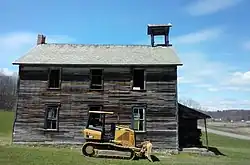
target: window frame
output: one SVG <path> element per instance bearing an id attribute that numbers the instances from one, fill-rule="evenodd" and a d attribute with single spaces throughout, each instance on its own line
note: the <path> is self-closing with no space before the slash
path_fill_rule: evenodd
<path id="1" fill-rule="evenodd" d="M 44 126 L 44 130 L 49 131 L 59 131 L 59 115 L 61 107 L 61 104 L 59 103 L 48 103 L 46 104 L 45 105 L 45 115 Z M 49 107 L 57 107 L 56 114 L 56 119 L 48 119 Z M 56 127 L 55 129 L 51 128 L 48 128 L 48 121 L 56 121 Z"/>
<path id="2" fill-rule="evenodd" d="M 98 68 L 91 68 L 90 71 L 90 82 L 89 86 L 90 90 L 100 91 L 104 90 L 104 69 Z M 101 78 L 101 84 L 100 85 L 98 84 L 94 84 L 94 86 L 101 86 L 101 88 L 99 89 L 92 88 L 93 84 L 92 85 L 93 70 L 100 70 L 101 71 L 101 75 L 93 75 L 96 76 L 100 76 Z"/>
<path id="3" fill-rule="evenodd" d="M 62 72 L 62 68 L 48 68 L 48 77 L 47 84 L 47 88 L 51 90 L 57 90 L 61 89 L 61 84 Z M 58 81 L 59 86 L 57 87 L 50 87 L 50 77 L 52 69 L 53 70 L 59 70 L 59 81 L 58 79 L 59 83 Z"/>
<path id="4" fill-rule="evenodd" d="M 133 107 L 132 108 L 132 127 L 135 132 L 146 132 L 146 107 L 144 106 L 135 106 Z M 141 131 L 140 129 L 135 129 L 134 124 L 135 121 L 139 121 L 143 121 L 143 128 Z M 134 114 L 135 109 L 139 109 L 138 110 L 137 114 L 139 115 L 139 119 L 135 119 L 135 112 Z M 138 111 L 143 110 L 143 119 L 140 119 L 140 112 Z M 138 122 L 138 128 L 140 127 L 139 126 L 140 122 Z"/>
<path id="5" fill-rule="evenodd" d="M 132 71 L 132 85 L 131 83 L 132 86 L 131 87 L 132 91 L 146 91 L 146 72 L 145 68 L 133 68 Z M 141 89 L 135 89 L 134 86 L 135 88 L 134 84 L 135 86 L 134 82 L 135 83 L 134 81 L 134 76 L 135 78 L 134 72 L 137 70 L 142 70 L 143 72 L 143 87 L 145 88 Z"/>

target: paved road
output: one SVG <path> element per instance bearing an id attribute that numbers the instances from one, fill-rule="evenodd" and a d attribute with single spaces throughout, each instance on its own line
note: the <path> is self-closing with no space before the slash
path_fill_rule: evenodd
<path id="1" fill-rule="evenodd" d="M 220 135 L 225 136 L 236 138 L 246 140 L 250 140 L 250 137 L 248 136 L 241 135 L 227 132 L 215 130 L 207 128 L 207 132 L 208 132 Z M 203 127 L 199 127 L 201 126 L 197 127 L 203 131 L 205 131 L 205 128 Z"/>

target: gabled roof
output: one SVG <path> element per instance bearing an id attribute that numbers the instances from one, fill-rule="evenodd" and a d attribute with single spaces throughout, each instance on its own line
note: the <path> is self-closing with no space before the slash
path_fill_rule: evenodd
<path id="1" fill-rule="evenodd" d="M 172 47 L 154 47 L 147 45 L 95 45 L 73 44 L 41 44 L 36 46 L 29 51 L 25 55 L 13 62 L 13 64 L 57 64 L 90 65 L 183 65 Z"/>
<path id="2" fill-rule="evenodd" d="M 179 115 L 179 116 L 183 118 L 198 119 L 213 118 L 210 115 L 203 111 L 188 107 L 180 103 L 178 103 Z"/>

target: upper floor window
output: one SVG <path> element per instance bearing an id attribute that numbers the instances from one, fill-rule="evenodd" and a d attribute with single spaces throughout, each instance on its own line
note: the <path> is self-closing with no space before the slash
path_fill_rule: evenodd
<path id="1" fill-rule="evenodd" d="M 61 82 L 61 70 L 59 69 L 49 69 L 49 72 L 48 85 L 49 88 L 60 88 Z"/>
<path id="2" fill-rule="evenodd" d="M 144 74 L 146 72 L 142 69 L 134 69 L 133 72 L 133 90 L 145 90 L 145 78 Z"/>
<path id="3" fill-rule="evenodd" d="M 92 89 L 99 90 L 103 89 L 103 70 L 101 69 L 92 69 L 91 72 L 91 83 L 90 88 Z"/>

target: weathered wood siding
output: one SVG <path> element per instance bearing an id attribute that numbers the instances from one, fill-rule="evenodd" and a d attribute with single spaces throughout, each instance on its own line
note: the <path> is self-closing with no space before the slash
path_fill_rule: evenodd
<path id="1" fill-rule="evenodd" d="M 90 91 L 89 86 L 90 82 L 89 77 L 90 68 L 86 68 L 66 67 L 62 68 L 62 73 L 61 90 L 47 90 L 47 80 L 48 78 L 47 67 L 34 67 L 26 66 L 20 68 L 20 86 L 18 95 L 17 114 L 14 127 L 13 142 L 56 142 L 82 143 L 84 140 L 81 131 L 84 127 L 87 121 L 88 105 L 93 105 L 98 104 L 103 105 L 105 111 L 113 111 L 119 113 L 119 122 L 123 124 L 131 125 L 132 117 L 132 107 L 136 105 L 146 105 L 146 132 L 138 133 L 136 138 L 138 143 L 145 138 L 152 140 L 154 147 L 160 149 L 171 148 L 178 149 L 177 116 L 176 103 L 177 74 L 175 66 L 163 67 L 156 67 L 146 68 L 146 91 L 131 91 L 132 83 L 132 72 L 130 67 L 114 67 L 104 68 L 104 91 Z M 45 111 L 44 104 L 51 102 L 60 102 L 61 106 L 59 114 L 59 132 L 47 132 L 43 130 L 45 117 Z"/>

